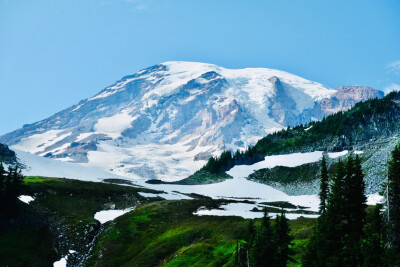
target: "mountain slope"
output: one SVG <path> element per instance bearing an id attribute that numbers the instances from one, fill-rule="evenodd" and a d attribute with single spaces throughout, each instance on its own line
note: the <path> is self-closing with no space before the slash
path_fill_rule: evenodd
<path id="1" fill-rule="evenodd" d="M 391 152 L 399 141 L 400 135 L 400 92 L 393 92 L 382 99 L 374 99 L 356 104 L 351 110 L 331 115 L 318 122 L 312 122 L 305 126 L 301 125 L 270 134 L 259 140 L 255 146 L 243 153 L 236 153 L 227 160 L 227 156 L 220 157 L 212 165 L 208 164 L 201 170 L 216 173 L 224 172 L 236 165 L 251 164 L 265 160 L 263 156 L 290 153 L 320 151 L 335 151 L 344 153 L 332 153 L 338 156 L 344 156 L 351 152 L 358 153 L 362 160 L 364 172 L 366 176 L 366 188 L 368 194 L 380 192 L 382 183 L 386 180 L 387 168 L 387 162 Z M 289 176 L 281 175 L 286 170 L 278 169 L 266 169 L 258 171 L 249 177 L 254 180 L 263 182 L 278 188 L 283 189 L 273 183 L 278 179 L 284 184 L 292 182 L 292 186 L 308 180 L 312 177 L 317 178 L 315 171 L 315 166 L 304 166 L 300 168 L 289 170 L 296 179 L 292 181 L 287 180 Z M 318 193 L 318 183 L 312 186 L 307 186 L 309 190 L 307 193 Z"/>
<path id="2" fill-rule="evenodd" d="M 342 110 L 346 110 L 359 101 L 383 96 L 382 92 L 366 87 L 347 86 L 334 90 L 322 85 L 282 71 L 261 68 L 232 70 L 205 63 L 183 62 L 165 62 L 124 77 L 98 94 L 54 115 L 49 118 L 33 124 L 27 125 L 20 129 L 0 137 L 0 142 L 4 142 L 13 148 L 60 160 L 86 164 L 122 175 L 138 178 L 160 179 L 170 181 L 182 179 L 201 167 L 210 156 L 219 154 L 224 149 L 242 149 L 255 144 L 257 140 L 269 133 L 285 127 L 322 119 L 326 115 Z"/>

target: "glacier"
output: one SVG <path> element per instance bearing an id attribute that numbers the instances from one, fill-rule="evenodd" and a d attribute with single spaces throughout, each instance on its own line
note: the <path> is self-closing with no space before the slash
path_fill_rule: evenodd
<path id="1" fill-rule="evenodd" d="M 218 155 L 224 150 L 243 150 L 254 144 L 263 136 L 286 127 L 321 119 L 326 115 L 342 110 L 347 110 L 357 102 L 371 98 L 382 97 L 383 93 L 370 87 L 356 86 L 345 86 L 334 89 L 283 71 L 263 68 L 229 69 L 206 63 L 172 61 L 156 65 L 127 76 L 101 91 L 96 95 L 80 102 L 41 121 L 23 126 L 22 128 L 0 137 L 0 141 L 9 145 L 14 149 L 61 161 L 97 168 L 114 175 L 140 179 L 160 179 L 166 181 L 175 181 L 185 178 L 203 166 L 209 157 Z"/>

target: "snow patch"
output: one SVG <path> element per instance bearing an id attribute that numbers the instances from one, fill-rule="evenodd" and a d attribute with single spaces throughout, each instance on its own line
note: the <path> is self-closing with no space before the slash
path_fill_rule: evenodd
<path id="1" fill-rule="evenodd" d="M 260 169 L 267 168 L 273 168 L 277 166 L 294 167 L 309 163 L 315 162 L 319 161 L 322 157 L 322 151 L 313 151 L 315 152 L 303 153 L 297 153 L 280 155 L 266 156 L 264 161 L 258 162 L 252 165 L 236 165 L 226 173 L 234 177 L 240 177 L 244 178 L 247 177 L 254 172 Z"/>
<path id="2" fill-rule="evenodd" d="M 18 197 L 19 200 L 27 204 L 28 204 L 36 199 L 34 199 L 34 198 L 28 195 L 22 195 Z"/>
<path id="3" fill-rule="evenodd" d="M 72 134 L 71 132 L 64 134 L 59 134 L 64 131 L 62 130 L 50 130 L 48 131 L 43 133 L 37 134 L 32 135 L 26 138 L 21 139 L 21 141 L 15 145 L 14 145 L 10 148 L 15 149 L 17 149 L 25 151 L 32 153 L 36 153 L 44 151 L 46 148 L 56 143 L 61 140 L 62 140 Z"/>
<path id="4" fill-rule="evenodd" d="M 371 195 L 367 195 L 367 205 L 375 205 L 379 203 L 382 203 L 384 199 L 384 197 L 378 194 L 369 194 Z"/>
<path id="5" fill-rule="evenodd" d="M 337 158 L 348 154 L 348 150 L 343 150 L 345 151 L 337 152 L 329 152 L 328 155 L 330 158 Z"/>
<path id="6" fill-rule="evenodd" d="M 159 197 L 163 198 L 167 200 L 177 200 L 188 199 L 192 199 L 192 198 L 185 195 L 174 192 L 170 192 L 162 194 L 147 193 L 143 192 L 137 192 L 142 196 L 150 198 Z"/>
<path id="7" fill-rule="evenodd" d="M 107 223 L 105 222 L 111 221 L 120 216 L 121 216 L 126 213 L 133 210 L 135 208 L 127 208 L 129 209 L 119 210 L 105 210 L 97 212 L 96 213 L 94 216 L 94 218 L 100 222 L 102 224 Z"/>
<path id="8" fill-rule="evenodd" d="M 89 133 L 82 133 L 76 138 L 75 142 L 78 142 L 88 137 L 94 133 L 91 132 L 87 132 Z"/>
<path id="9" fill-rule="evenodd" d="M 122 178 L 122 177 L 102 170 L 90 167 L 82 166 L 78 164 L 63 162 L 51 159 L 38 156 L 37 155 L 15 149 L 16 154 L 21 163 L 28 167 L 22 170 L 22 174 L 28 176 L 38 176 L 66 178 L 76 179 L 90 181 L 99 181 L 104 178 Z"/>
<path id="10" fill-rule="evenodd" d="M 204 207 L 202 207 L 192 214 L 200 216 L 206 215 L 211 216 L 239 216 L 248 219 L 260 218 L 263 217 L 263 212 L 256 212 L 250 211 L 254 208 L 260 208 L 256 204 L 238 203 L 230 203 L 228 204 L 222 205 L 217 209 L 213 209 L 209 210 Z M 285 216 L 289 219 L 295 219 L 302 216 L 305 217 L 315 218 L 319 215 L 302 214 L 286 213 Z M 275 218 L 275 217 L 280 214 L 276 213 L 267 213 L 271 218 Z"/>
<path id="11" fill-rule="evenodd" d="M 60 260 L 53 263 L 53 267 L 66 267 L 67 265 L 67 260 L 68 256 L 66 256 L 60 259 Z"/>

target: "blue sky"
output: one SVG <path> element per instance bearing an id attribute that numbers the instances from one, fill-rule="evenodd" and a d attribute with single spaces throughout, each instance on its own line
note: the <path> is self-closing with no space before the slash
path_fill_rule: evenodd
<path id="1" fill-rule="evenodd" d="M 349 84 L 368 85 L 381 90 L 400 88 L 400 1 L 320 1 L 273 1 L 205 0 L 199 1 L 181 0 L 0 0 L 0 135 L 26 124 L 41 120 L 94 94 L 123 76 L 158 63 L 171 60 L 197 61 L 217 64 L 227 68 L 264 67 L 280 69 L 324 84 L 333 88 Z"/>

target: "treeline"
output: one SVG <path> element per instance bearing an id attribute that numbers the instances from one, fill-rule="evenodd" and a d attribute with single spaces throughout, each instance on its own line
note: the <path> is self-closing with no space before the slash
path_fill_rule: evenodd
<path id="1" fill-rule="evenodd" d="M 20 195 L 24 176 L 21 174 L 21 170 L 16 166 L 9 166 L 7 171 L 4 167 L 0 161 L 0 218 L 6 218 L 11 215 L 17 212 L 18 195 Z"/>
<path id="2" fill-rule="evenodd" d="M 288 261 L 292 260 L 291 256 L 293 252 L 291 244 L 292 238 L 291 236 L 287 217 L 286 219 L 283 209 L 281 214 L 277 216 L 272 224 L 271 220 L 266 211 L 264 211 L 264 215 L 260 227 L 255 227 L 254 220 L 249 220 L 247 239 L 237 243 L 235 257 L 235 265 L 242 267 L 254 266 L 267 267 L 285 267 Z"/>
<path id="3" fill-rule="evenodd" d="M 379 204 L 369 209 L 367 214 L 366 197 L 364 193 L 365 188 L 359 156 L 349 156 L 345 162 L 338 161 L 333 177 L 328 177 L 326 162 L 323 158 L 321 171 L 320 214 L 313 233 L 310 239 L 302 260 L 302 266 L 398 266 L 400 261 L 400 146 L 398 144 L 392 153 L 392 157 L 388 165 L 387 203 L 386 208 Z M 384 208 L 385 217 L 380 211 Z"/>
<path id="4" fill-rule="evenodd" d="M 242 151 L 238 150 L 234 153 L 230 151 L 223 151 L 219 157 L 210 157 L 206 165 L 201 168 L 200 171 L 207 171 L 211 173 L 221 173 L 230 170 L 233 166 L 238 165 L 249 165 L 261 161 L 264 157 L 261 155 L 256 153 L 254 147 L 249 147 L 246 151 Z"/>
<path id="5" fill-rule="evenodd" d="M 249 148 L 243 152 L 238 151 L 234 153 L 225 150 L 220 157 L 211 157 L 203 169 L 214 173 L 223 172 L 229 170 L 232 166 L 242 164 L 252 164 L 262 160 L 268 155 L 296 152 L 314 150 L 326 150 L 341 151 L 345 149 L 351 149 L 355 142 L 368 142 L 372 138 L 376 138 L 382 136 L 390 136 L 395 132 L 400 130 L 400 124 L 398 123 L 400 116 L 400 106 L 393 100 L 400 100 L 400 92 L 393 92 L 381 99 L 373 99 L 363 102 L 357 103 L 351 110 L 344 112 L 339 112 L 325 117 L 322 121 L 316 122 L 311 122 L 305 125 L 300 125 L 292 128 L 290 127 L 268 135 L 258 141 L 255 146 Z"/>

